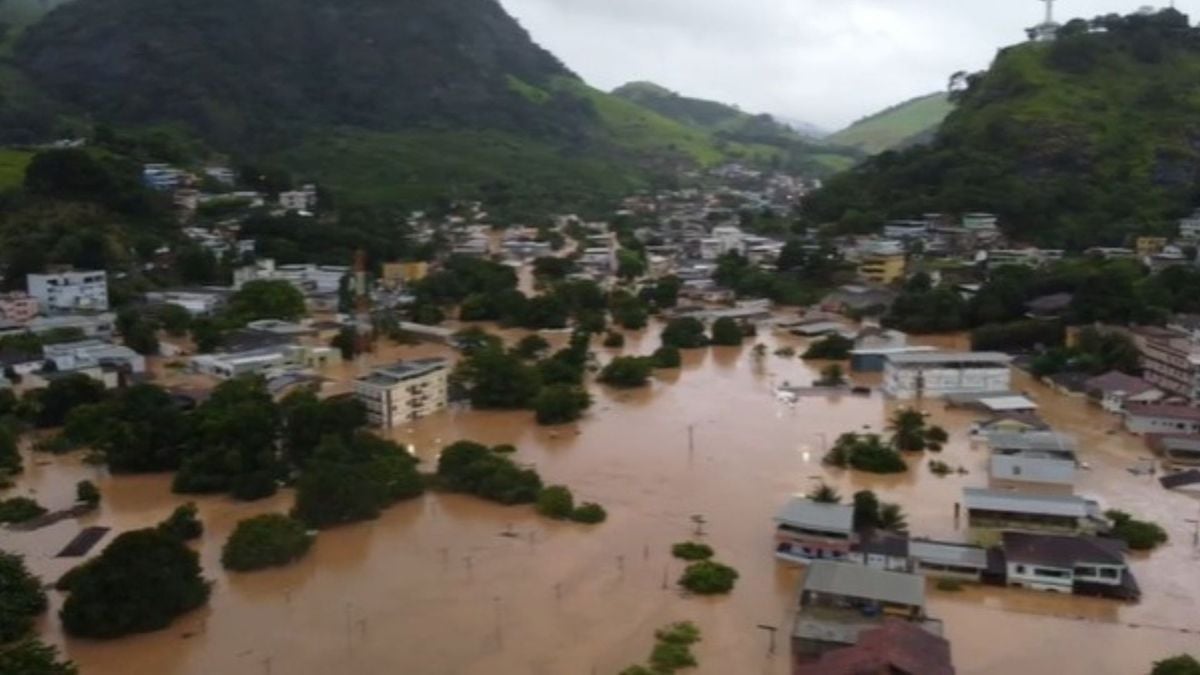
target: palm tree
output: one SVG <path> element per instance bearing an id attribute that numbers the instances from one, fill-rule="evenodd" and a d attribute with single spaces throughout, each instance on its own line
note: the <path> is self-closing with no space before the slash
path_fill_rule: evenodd
<path id="1" fill-rule="evenodd" d="M 839 493 L 826 483 L 821 483 L 818 487 L 808 494 L 808 499 L 816 503 L 833 504 L 839 504 L 841 497 Z"/>
<path id="2" fill-rule="evenodd" d="M 821 371 L 821 378 L 814 384 L 821 387 L 838 387 L 846 384 L 846 379 L 842 367 L 838 364 L 831 364 Z"/>
<path id="3" fill-rule="evenodd" d="M 893 432 L 892 444 L 897 450 L 912 452 L 918 452 L 926 449 L 926 437 L 925 418 L 920 411 L 913 409 L 898 410 L 889 422 L 889 430 Z"/>
<path id="4" fill-rule="evenodd" d="M 944 428 L 936 425 L 929 427 L 925 434 L 926 445 L 929 450 L 936 452 L 940 452 L 945 444 L 949 439 L 949 434 Z"/>
<path id="5" fill-rule="evenodd" d="M 885 503 L 880 506 L 878 517 L 878 524 L 881 529 L 892 532 L 899 533 L 906 533 L 908 529 L 906 516 L 898 504 L 890 503 Z"/>

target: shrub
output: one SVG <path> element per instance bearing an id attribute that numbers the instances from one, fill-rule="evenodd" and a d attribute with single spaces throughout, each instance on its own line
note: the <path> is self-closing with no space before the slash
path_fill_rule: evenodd
<path id="1" fill-rule="evenodd" d="M 710 559 L 714 554 L 713 549 L 706 544 L 695 542 L 682 542 L 672 545 L 672 555 L 677 558 L 688 561 L 698 561 Z"/>
<path id="2" fill-rule="evenodd" d="M 719 346 L 737 346 L 742 344 L 745 334 L 741 326 L 733 319 L 727 317 L 723 317 L 714 321 L 712 328 L 712 335 L 711 344 Z"/>
<path id="3" fill-rule="evenodd" d="M 839 361 L 849 359 L 850 351 L 854 349 L 854 340 L 838 335 L 831 335 L 823 339 L 812 343 L 801 357 L 807 360 L 835 360 Z"/>
<path id="4" fill-rule="evenodd" d="M 775 350 L 774 355 L 779 357 L 786 358 L 791 358 L 795 356 L 796 350 L 789 346 L 787 347 L 782 347 Z"/>
<path id="5" fill-rule="evenodd" d="M 1125 541 L 1129 548 L 1133 550 L 1151 550 L 1168 541 L 1168 536 L 1164 529 L 1156 523 L 1138 520 L 1126 513 L 1118 510 L 1108 510 L 1105 515 L 1113 522 L 1112 535 Z"/>
<path id="6" fill-rule="evenodd" d="M 682 359 L 679 349 L 668 346 L 662 346 L 654 352 L 651 357 L 654 367 L 658 369 L 675 369 L 681 367 Z"/>
<path id="7" fill-rule="evenodd" d="M 840 387 L 847 383 L 844 372 L 841 366 L 837 364 L 831 364 L 822 369 L 820 378 L 814 382 L 814 386 L 821 387 Z"/>
<path id="8" fill-rule="evenodd" d="M 598 524 L 604 522 L 607 518 L 607 513 L 605 509 L 598 504 L 590 502 L 585 502 L 574 509 L 570 517 L 572 521 L 584 524 Z"/>
<path id="9" fill-rule="evenodd" d="M 953 470 L 950 465 L 939 460 L 931 460 L 929 464 L 930 471 L 935 475 L 942 477 L 950 474 Z"/>
<path id="10" fill-rule="evenodd" d="M 703 323 L 694 318 L 678 318 L 670 321 L 661 334 L 661 341 L 664 346 L 670 346 L 680 349 L 693 349 L 706 346 L 708 342 Z"/>
<path id="11" fill-rule="evenodd" d="M 964 585 L 961 580 L 952 578 L 939 578 L 935 585 L 937 590 L 949 592 L 959 592 L 963 590 Z"/>
<path id="12" fill-rule="evenodd" d="M 677 622 L 655 632 L 656 642 L 650 654 L 650 667 L 638 665 L 631 666 L 622 671 L 620 675 L 658 675 L 674 673 L 681 669 L 696 667 L 698 663 L 691 651 L 690 647 L 701 639 L 699 629 L 690 622 Z"/>
<path id="13" fill-rule="evenodd" d="M 1194 657 L 1187 654 L 1183 654 L 1161 661 L 1155 662 L 1151 675 L 1200 675 L 1200 662 Z"/>
<path id="14" fill-rule="evenodd" d="M 604 367 L 598 378 L 600 382 L 619 388 L 636 388 L 646 385 L 653 369 L 654 363 L 649 359 L 641 357 L 617 357 Z"/>
<path id="15" fill-rule="evenodd" d="M 705 560 L 690 564 L 685 570 L 678 583 L 691 592 L 702 595 L 724 594 L 730 592 L 739 576 L 737 571 L 730 567 L 715 561 Z"/>
<path id="16" fill-rule="evenodd" d="M 543 488 L 538 494 L 536 502 L 536 510 L 542 515 L 556 519 L 568 519 L 574 511 L 574 498 L 568 487 L 555 485 Z"/>
<path id="17" fill-rule="evenodd" d="M 35 639 L 29 639 L 13 645 L 7 645 L 0 649 L 0 673 L 18 675 L 78 675 L 78 670 L 72 662 L 59 661 L 57 648 Z"/>
<path id="18" fill-rule="evenodd" d="M 101 495 L 95 484 L 90 481 L 85 480 L 77 483 L 76 492 L 76 497 L 77 501 L 94 507 L 98 505 L 101 499 Z"/>
<path id="19" fill-rule="evenodd" d="M 622 348 L 625 344 L 625 338 L 623 334 L 615 331 L 611 331 L 607 333 L 603 342 L 603 346 L 607 348 Z"/>
<path id="20" fill-rule="evenodd" d="M 189 502 L 176 508 L 168 518 L 160 523 L 156 529 L 161 533 L 181 541 L 189 541 L 200 537 L 203 533 L 203 523 L 197 518 L 198 509 L 194 503 Z"/>
<path id="21" fill-rule="evenodd" d="M 863 436 L 853 433 L 847 433 L 838 438 L 833 448 L 824 459 L 825 463 L 843 468 L 851 468 L 865 472 L 885 474 L 892 473 L 901 473 L 907 471 L 907 465 L 897 451 L 884 444 L 878 435 L 871 434 Z"/>
<path id="22" fill-rule="evenodd" d="M 680 669 L 696 667 L 698 663 L 687 644 L 659 642 L 653 648 L 650 658 L 650 662 L 654 672 L 663 673 L 672 673 Z"/>
<path id="23" fill-rule="evenodd" d="M 520 340 L 514 350 L 515 354 L 524 359 L 537 359 L 550 349 L 550 344 L 541 336 L 537 334 L 530 334 Z"/>
<path id="24" fill-rule="evenodd" d="M 198 554 L 179 541 L 152 530 L 129 531 L 117 537 L 99 556 L 70 575 L 70 592 L 59 614 L 68 634 L 81 637 L 110 638 L 165 628 L 177 616 L 200 606 L 208 600 L 211 588 L 202 577 Z"/>
<path id="25" fill-rule="evenodd" d="M 246 571 L 285 565 L 300 558 L 310 549 L 313 539 L 300 521 L 281 514 L 265 514 L 240 521 L 223 548 L 221 560 L 225 568 L 237 571 Z"/>
<path id="26" fill-rule="evenodd" d="M 22 497 L 14 497 L 0 502 L 0 523 L 21 523 L 43 515 L 48 511 L 33 499 Z"/>
<path id="27" fill-rule="evenodd" d="M 534 399 L 534 406 L 537 423 L 543 425 L 552 425 L 563 424 L 578 420 L 592 403 L 591 397 L 587 390 L 580 386 L 568 384 L 554 384 L 541 389 Z"/>
<path id="28" fill-rule="evenodd" d="M 492 452 L 486 446 L 468 441 L 461 441 L 445 447 L 439 458 L 437 476 L 443 487 L 451 491 L 467 493 L 505 504 L 534 503 L 543 485 L 536 471 L 520 468 L 508 458 Z"/>
<path id="29" fill-rule="evenodd" d="M 32 628 L 34 618 L 46 611 L 47 600 L 39 580 L 29 572 L 20 556 L 0 551 L 0 645 L 17 640 L 27 635 Z"/>

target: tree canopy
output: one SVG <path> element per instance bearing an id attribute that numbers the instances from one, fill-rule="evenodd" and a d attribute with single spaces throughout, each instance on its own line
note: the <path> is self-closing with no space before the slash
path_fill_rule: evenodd
<path id="1" fill-rule="evenodd" d="M 118 535 L 98 557 L 86 563 L 72 574 L 68 596 L 60 612 L 65 630 L 73 636 L 109 639 L 131 634 L 162 629 L 178 616 L 202 605 L 209 599 L 210 587 L 202 577 L 198 554 L 176 539 L 152 530 L 138 530 Z"/>
<path id="2" fill-rule="evenodd" d="M 237 571 L 248 571 L 285 565 L 303 556 L 310 548 L 314 539 L 301 522 L 282 514 L 265 514 L 240 521 L 222 549 L 221 560 L 225 568 Z"/>

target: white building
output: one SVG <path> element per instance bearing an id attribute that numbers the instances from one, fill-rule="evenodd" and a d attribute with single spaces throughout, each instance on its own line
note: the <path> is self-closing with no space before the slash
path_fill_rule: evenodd
<path id="1" fill-rule="evenodd" d="M 317 194 L 315 186 L 310 184 L 304 186 L 299 190 L 281 192 L 279 195 L 279 205 L 284 209 L 289 211 L 306 212 L 311 212 L 317 207 Z"/>
<path id="2" fill-rule="evenodd" d="M 57 372 L 65 372 L 107 366 L 127 371 L 134 374 L 144 373 L 146 368 L 145 358 L 130 348 L 98 340 L 84 340 L 84 341 L 46 345 L 42 348 L 45 360 L 54 362 Z"/>
<path id="3" fill-rule="evenodd" d="M 105 271 L 73 271 L 54 274 L 27 274 L 27 286 L 29 295 L 37 299 L 42 309 L 49 312 L 96 311 L 107 311 L 109 307 L 107 276 Z"/>
<path id="4" fill-rule="evenodd" d="M 933 352 L 929 353 L 898 353 L 888 355 L 884 364 L 883 391 L 889 396 L 904 400 L 923 397 L 938 397 L 953 394 L 966 394 L 1006 392 L 1010 390 L 1011 380 L 1010 364 L 1013 358 L 1005 354 L 977 352 Z"/>
<path id="5" fill-rule="evenodd" d="M 723 255 L 732 252 L 736 252 L 740 254 L 745 254 L 745 245 L 746 235 L 741 229 L 735 226 L 718 226 L 713 228 L 711 235 L 711 239 L 715 239 L 717 243 L 717 247 L 719 251 L 718 255 Z"/>
<path id="6" fill-rule="evenodd" d="M 448 400 L 448 382 L 449 367 L 446 359 L 433 358 L 401 362 L 377 369 L 370 374 L 356 379 L 354 396 L 366 406 L 369 423 L 384 428 L 391 428 L 428 415 L 447 406 Z"/>
<path id="7" fill-rule="evenodd" d="M 222 379 L 232 379 L 243 375 L 260 374 L 268 376 L 285 370 L 306 369 L 319 369 L 341 363 L 341 354 L 338 350 L 328 347 L 312 347 L 300 345 L 284 344 L 279 346 L 266 347 L 239 352 L 197 355 L 191 359 L 191 366 L 194 371 Z"/>
<path id="8" fill-rule="evenodd" d="M 204 291 L 165 291 L 161 292 L 149 292 L 144 295 L 147 302 L 174 305 L 181 307 L 194 316 L 205 316 L 213 314 L 223 303 L 225 299 L 225 293 L 217 291 L 208 292 Z"/>
<path id="9" fill-rule="evenodd" d="M 1179 221 L 1179 234 L 1182 239 L 1194 241 L 1200 240 L 1200 209 L 1198 209 L 1189 216 Z"/>
<path id="10" fill-rule="evenodd" d="M 1128 570 L 1125 558 L 1125 544 L 1120 540 L 1094 537 L 1041 534 L 1018 532 L 1005 532 L 1003 536 L 1003 548 L 1006 560 L 1008 585 L 1036 590 L 1072 594 L 1081 586 L 1121 588 Z"/>
<path id="11" fill-rule="evenodd" d="M 331 266 L 308 264 L 276 265 L 273 259 L 260 259 L 255 264 L 236 269 L 234 273 L 234 286 L 237 290 L 250 281 L 263 280 L 282 280 L 291 283 L 304 293 L 335 293 L 339 290 L 342 280 L 352 272 L 348 266 Z"/>
<path id="12" fill-rule="evenodd" d="M 205 175 L 225 185 L 233 185 L 236 181 L 236 173 L 231 168 L 222 166 L 211 166 L 204 169 Z"/>

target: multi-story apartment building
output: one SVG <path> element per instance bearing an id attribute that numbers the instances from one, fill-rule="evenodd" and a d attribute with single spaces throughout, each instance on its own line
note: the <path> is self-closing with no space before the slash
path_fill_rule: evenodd
<path id="1" fill-rule="evenodd" d="M 1186 333 L 1174 330 L 1155 327 L 1140 327 L 1132 330 L 1131 334 L 1140 354 L 1140 364 L 1143 370 L 1143 379 L 1170 395 L 1183 397 L 1194 403 L 1200 400 L 1200 346 L 1190 340 Z"/>
<path id="2" fill-rule="evenodd" d="M 28 293 L 40 303 L 41 307 L 47 311 L 69 312 L 81 310 L 96 311 L 107 311 L 109 307 L 107 276 L 105 271 L 72 271 L 52 274 L 27 274 Z"/>
<path id="3" fill-rule="evenodd" d="M 932 352 L 928 353 L 898 353 L 888 355 L 884 364 L 883 391 L 889 396 L 903 400 L 926 397 L 938 397 L 954 394 L 983 394 L 1009 391 L 1011 387 L 1010 356 L 999 353 L 965 353 Z"/>
<path id="4" fill-rule="evenodd" d="M 428 415 L 447 406 L 448 400 L 448 383 L 449 365 L 445 359 L 432 358 L 400 362 L 377 369 L 368 375 L 358 378 L 355 384 L 355 397 L 366 406 L 369 423 L 384 428 L 391 428 Z"/>
<path id="5" fill-rule="evenodd" d="M 40 308 L 38 300 L 27 293 L 19 292 L 0 294 L 0 319 L 9 323 L 24 324 L 32 320 L 38 315 Z"/>

